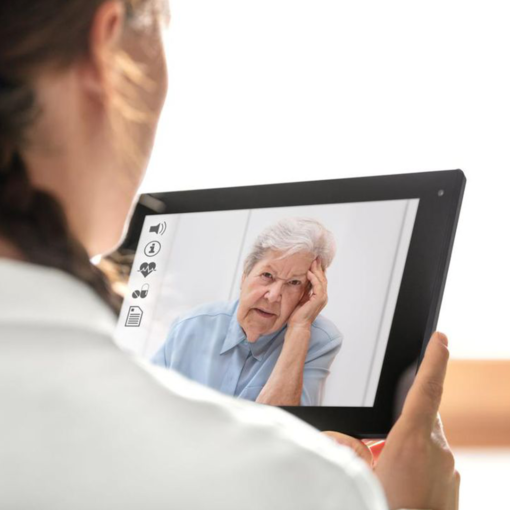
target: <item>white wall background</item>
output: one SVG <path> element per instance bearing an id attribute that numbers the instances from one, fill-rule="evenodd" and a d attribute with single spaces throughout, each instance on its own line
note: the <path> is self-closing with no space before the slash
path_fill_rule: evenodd
<path id="1" fill-rule="evenodd" d="M 505 1 L 362 1 L 358 2 L 287 0 L 215 0 L 171 0 L 173 18 L 167 36 L 170 87 L 154 153 L 142 191 L 175 190 L 461 168 L 469 178 L 438 327 L 449 334 L 452 357 L 510 357 L 510 335 L 506 317 L 510 308 L 510 258 L 508 185 L 510 181 L 510 57 L 509 3 Z"/>

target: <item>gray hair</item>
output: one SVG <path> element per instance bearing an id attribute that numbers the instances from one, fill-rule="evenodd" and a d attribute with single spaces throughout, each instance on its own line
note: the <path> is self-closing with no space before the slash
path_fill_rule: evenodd
<path id="1" fill-rule="evenodd" d="M 268 251 L 278 251 L 283 252 L 281 258 L 300 252 L 306 252 L 320 258 L 323 270 L 329 267 L 333 260 L 336 250 L 334 235 L 318 221 L 310 218 L 300 218 L 290 217 L 281 220 L 263 230 L 256 239 L 244 262 L 244 273 L 249 274 L 257 262 L 263 259 Z"/>

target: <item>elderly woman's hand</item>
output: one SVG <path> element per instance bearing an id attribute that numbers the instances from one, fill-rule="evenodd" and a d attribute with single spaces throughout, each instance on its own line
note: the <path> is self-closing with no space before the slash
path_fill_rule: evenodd
<path id="1" fill-rule="evenodd" d="M 307 290 L 289 318 L 288 323 L 288 328 L 305 328 L 310 329 L 311 325 L 318 315 L 326 305 L 328 300 L 327 291 L 327 279 L 325 273 L 322 268 L 319 259 L 315 259 L 312 264 L 307 274 L 307 277 L 311 285 L 311 289 Z"/>

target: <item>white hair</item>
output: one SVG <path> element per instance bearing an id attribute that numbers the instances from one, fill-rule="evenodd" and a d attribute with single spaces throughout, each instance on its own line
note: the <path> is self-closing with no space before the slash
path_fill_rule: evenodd
<path id="1" fill-rule="evenodd" d="M 244 273 L 249 274 L 255 265 L 264 258 L 268 251 L 277 251 L 282 252 L 281 258 L 300 252 L 306 252 L 320 258 L 322 269 L 328 268 L 332 262 L 336 251 L 336 246 L 333 234 L 318 221 L 310 218 L 300 218 L 290 217 L 281 220 L 263 230 L 256 239 L 244 262 Z"/>

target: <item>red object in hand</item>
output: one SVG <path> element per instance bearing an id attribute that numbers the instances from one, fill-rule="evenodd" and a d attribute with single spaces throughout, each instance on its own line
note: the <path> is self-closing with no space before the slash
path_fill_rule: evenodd
<path id="1" fill-rule="evenodd" d="M 363 440 L 363 441 L 370 450 L 373 456 L 374 463 L 377 463 L 377 461 L 385 445 L 385 440 Z"/>

